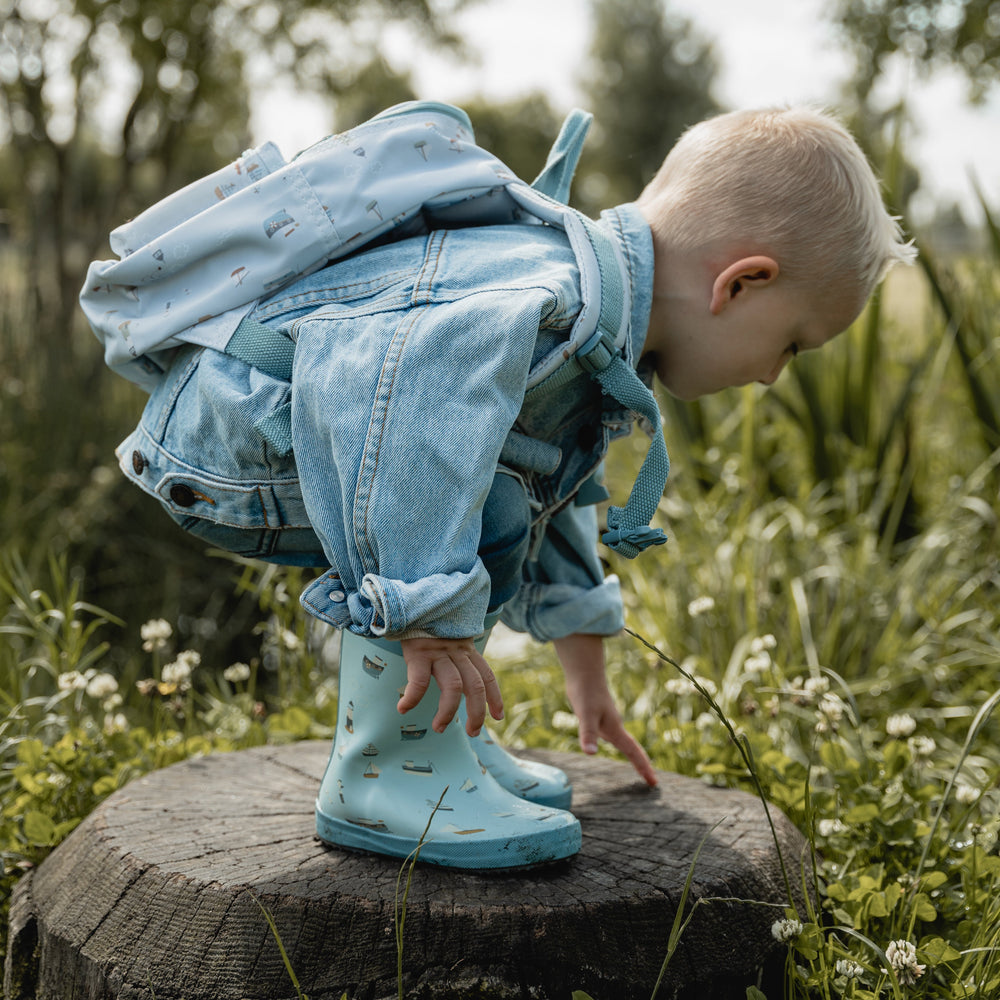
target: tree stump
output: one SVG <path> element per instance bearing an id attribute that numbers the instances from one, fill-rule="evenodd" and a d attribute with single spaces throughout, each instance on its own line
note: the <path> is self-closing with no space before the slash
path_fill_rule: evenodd
<path id="1" fill-rule="evenodd" d="M 242 1000 L 298 996 L 258 902 L 272 915 L 303 993 L 312 1000 L 371 999 L 397 996 L 397 954 L 394 919 L 399 861 L 327 848 L 314 838 L 313 799 L 330 750 L 327 742 L 305 742 L 190 760 L 136 780 L 110 797 L 14 891 L 5 988 L 7 1000 Z M 567 998 L 578 988 L 601 1000 L 649 999 L 666 953 L 668 936 L 695 853 L 704 837 L 684 915 L 699 904 L 666 971 L 659 997 L 740 998 L 762 969 L 781 972 L 784 952 L 769 931 L 788 899 L 774 840 L 759 799 L 742 792 L 713 788 L 697 780 L 661 772 L 659 789 L 649 792 L 626 763 L 560 752 L 525 754 L 561 766 L 574 781 L 574 810 L 583 827 L 583 851 L 571 860 L 531 871 L 478 873 L 416 865 L 408 899 L 403 946 L 403 979 L 407 998 Z M 801 883 L 804 839 L 782 813 L 771 811 L 793 892 Z"/>

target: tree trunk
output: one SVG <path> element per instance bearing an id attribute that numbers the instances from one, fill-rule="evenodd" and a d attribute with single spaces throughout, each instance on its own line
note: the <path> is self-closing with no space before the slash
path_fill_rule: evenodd
<path id="1" fill-rule="evenodd" d="M 327 742 L 305 742 L 191 760 L 143 777 L 111 796 L 15 890 L 5 985 L 7 1000 L 140 1000 L 262 1000 L 297 996 L 258 901 L 271 913 L 302 991 L 311 1000 L 397 996 L 397 957 L 394 917 L 399 861 L 325 847 L 314 838 L 313 799 L 329 753 Z M 568 998 L 573 989 L 587 990 L 596 1000 L 649 998 L 661 969 L 674 916 L 700 844 L 684 916 L 697 906 L 666 972 L 658 997 L 727 998 L 745 995 L 745 985 L 781 972 L 784 953 L 769 931 L 789 902 L 774 840 L 760 801 L 746 793 L 709 787 L 700 781 L 661 772 L 659 790 L 647 791 L 626 763 L 541 751 L 530 755 L 566 769 L 574 783 L 574 811 L 583 824 L 583 850 L 572 860 L 528 871 L 480 873 L 416 865 L 407 903 L 402 965 L 405 996 L 413 998 Z M 783 815 L 771 809 L 793 894 L 800 885 L 805 840 Z"/>

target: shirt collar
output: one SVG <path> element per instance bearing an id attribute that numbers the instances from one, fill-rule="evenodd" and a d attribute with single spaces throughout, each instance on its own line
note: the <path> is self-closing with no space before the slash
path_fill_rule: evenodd
<path id="1" fill-rule="evenodd" d="M 637 366 L 646 337 L 652 302 L 654 263 L 652 235 L 648 224 L 635 203 L 629 203 L 602 212 L 599 224 L 610 234 L 623 254 L 627 269 L 631 295 L 631 308 L 629 338 L 627 349 L 629 363 Z"/>

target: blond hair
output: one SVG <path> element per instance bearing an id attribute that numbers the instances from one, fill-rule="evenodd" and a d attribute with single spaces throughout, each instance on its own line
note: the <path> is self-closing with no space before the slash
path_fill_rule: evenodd
<path id="1" fill-rule="evenodd" d="M 748 246 L 774 254 L 786 276 L 796 280 L 816 280 L 836 276 L 853 282 L 866 298 L 894 263 L 911 263 L 916 253 L 912 243 L 904 242 L 898 222 L 886 212 L 877 178 L 859 146 L 843 125 L 829 114 L 806 106 L 730 112 L 704 121 L 685 131 L 639 199 L 656 234 L 684 251 L 719 243 Z"/>

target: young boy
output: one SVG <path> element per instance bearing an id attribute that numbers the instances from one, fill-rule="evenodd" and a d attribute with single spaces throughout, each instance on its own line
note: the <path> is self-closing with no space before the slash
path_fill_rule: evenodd
<path id="1" fill-rule="evenodd" d="M 580 833 L 562 772 L 516 761 L 479 734 L 487 716 L 502 719 L 502 693 L 481 649 L 493 619 L 555 644 L 586 754 L 603 738 L 624 753 L 649 786 L 657 782 L 647 754 L 627 732 L 605 682 L 603 639 L 624 625 L 617 579 L 602 577 L 594 504 L 606 495 L 594 481 L 610 440 L 628 432 L 636 416 L 581 370 L 554 393 L 525 396 L 531 367 L 563 344 L 583 305 L 582 277 L 565 232 L 550 226 L 499 225 L 438 231 L 366 250 L 297 281 L 256 305 L 253 320 L 285 331 L 296 344 L 290 384 L 222 353 L 192 345 L 179 348 L 120 457 L 125 473 L 162 500 L 181 525 L 236 551 L 294 564 L 330 567 L 302 595 L 309 612 L 342 630 L 340 718 L 335 746 L 317 800 L 317 832 L 326 843 L 403 857 L 413 850 L 433 811 L 424 860 L 458 867 L 501 868 L 564 859 L 579 849 Z M 889 266 L 913 256 L 882 204 L 877 181 L 855 142 L 835 120 L 808 109 L 722 114 L 684 134 L 638 202 L 603 213 L 600 223 L 627 278 L 628 336 L 621 354 L 648 385 L 654 372 L 668 392 L 684 400 L 756 380 L 769 385 L 798 351 L 817 349 L 849 325 Z M 293 453 L 282 455 L 254 432 L 290 401 Z"/>

